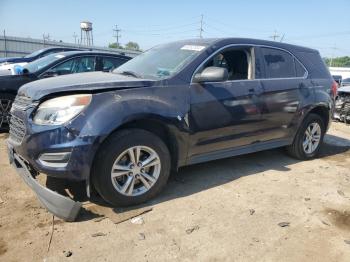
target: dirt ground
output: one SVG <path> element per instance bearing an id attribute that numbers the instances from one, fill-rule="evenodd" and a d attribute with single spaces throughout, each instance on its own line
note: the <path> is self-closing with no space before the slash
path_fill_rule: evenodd
<path id="1" fill-rule="evenodd" d="M 8 164 L 5 148 L 5 134 L 0 134 L 0 261 L 328 261 L 350 261 L 350 126 L 340 123 L 333 123 L 325 139 L 320 158 L 305 162 L 297 161 L 285 155 L 283 149 L 273 150 L 196 165 L 184 168 L 178 174 L 173 175 L 167 187 L 160 196 L 143 207 L 153 207 L 151 211 L 143 214 L 132 220 L 116 223 L 121 216 L 141 212 L 145 209 L 134 208 L 130 211 L 105 209 L 106 218 L 87 210 L 96 205 L 84 202 L 84 209 L 77 222 L 67 223 L 53 217 L 41 207 L 34 194 Z"/>

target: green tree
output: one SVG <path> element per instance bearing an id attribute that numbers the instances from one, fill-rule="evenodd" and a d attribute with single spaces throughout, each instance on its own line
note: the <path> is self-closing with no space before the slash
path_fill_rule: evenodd
<path id="1" fill-rule="evenodd" d="M 134 50 L 139 51 L 140 49 L 139 44 L 135 42 L 129 41 L 131 42 L 129 42 L 125 45 L 125 49 Z"/>
<path id="2" fill-rule="evenodd" d="M 342 57 L 337 57 L 332 59 L 330 58 L 325 58 L 325 62 L 328 66 L 339 67 L 350 67 L 350 57 L 348 56 L 344 56 Z"/>
<path id="3" fill-rule="evenodd" d="M 108 47 L 110 48 L 123 49 L 125 48 L 121 45 L 116 43 L 110 43 Z"/>

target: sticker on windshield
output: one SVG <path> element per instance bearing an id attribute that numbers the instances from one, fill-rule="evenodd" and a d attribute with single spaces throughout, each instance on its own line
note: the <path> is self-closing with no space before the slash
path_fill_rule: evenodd
<path id="1" fill-rule="evenodd" d="M 56 55 L 55 58 L 60 58 L 58 59 L 63 58 L 66 56 L 62 55 Z"/>
<path id="2" fill-rule="evenodd" d="M 192 45 L 184 45 L 181 49 L 181 50 L 185 50 L 196 51 L 198 52 L 203 50 L 205 47 L 206 46 Z"/>

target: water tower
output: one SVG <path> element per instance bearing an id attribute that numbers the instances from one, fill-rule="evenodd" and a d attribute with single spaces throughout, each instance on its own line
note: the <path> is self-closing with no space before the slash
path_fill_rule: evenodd
<path id="1" fill-rule="evenodd" d="M 93 38 L 92 27 L 92 23 L 87 21 L 82 21 L 81 23 L 80 21 L 81 35 L 80 43 L 81 45 L 92 46 L 93 44 Z"/>

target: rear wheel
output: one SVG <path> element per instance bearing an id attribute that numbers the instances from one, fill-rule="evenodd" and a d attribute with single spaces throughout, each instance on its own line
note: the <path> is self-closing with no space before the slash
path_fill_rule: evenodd
<path id="1" fill-rule="evenodd" d="M 116 206 L 124 206 L 138 204 L 146 201 L 153 197 L 163 189 L 168 179 L 170 172 L 170 154 L 168 149 L 162 140 L 154 134 L 144 130 L 136 129 L 127 129 L 119 132 L 111 136 L 102 146 L 97 156 L 92 177 L 93 184 L 100 195 L 109 203 Z"/>
<path id="2" fill-rule="evenodd" d="M 305 160 L 310 159 L 315 157 L 319 151 L 320 147 L 323 142 L 325 131 L 325 125 L 322 119 L 319 115 L 313 114 L 309 114 L 302 125 L 297 134 L 292 145 L 287 148 L 288 153 L 292 156 L 296 158 L 301 160 Z"/>
<path id="3" fill-rule="evenodd" d="M 15 98 L 15 96 L 10 94 L 0 94 L 0 131 L 7 131 L 9 130 L 10 112 L 12 104 Z"/>

